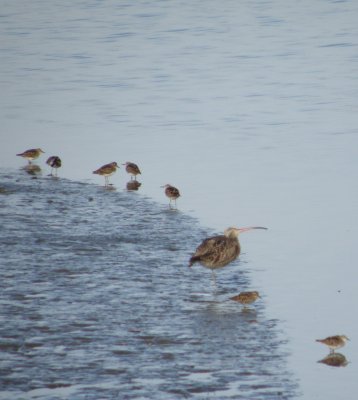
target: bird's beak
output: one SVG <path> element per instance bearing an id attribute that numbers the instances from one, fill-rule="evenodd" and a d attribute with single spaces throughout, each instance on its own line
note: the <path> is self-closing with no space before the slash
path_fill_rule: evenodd
<path id="1" fill-rule="evenodd" d="M 238 228 L 238 229 L 240 233 L 245 232 L 250 230 L 259 229 L 263 229 L 267 230 L 269 228 L 263 227 L 246 227 L 244 228 Z"/>

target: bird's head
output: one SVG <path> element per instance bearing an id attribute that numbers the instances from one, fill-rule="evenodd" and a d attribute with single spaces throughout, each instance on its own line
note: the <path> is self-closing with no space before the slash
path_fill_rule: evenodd
<path id="1" fill-rule="evenodd" d="M 237 238 L 240 233 L 255 229 L 266 229 L 264 230 L 268 229 L 264 227 L 246 227 L 242 228 L 230 227 L 224 231 L 224 235 L 230 238 Z"/>
<path id="2" fill-rule="evenodd" d="M 41 153 L 46 153 L 40 148 L 38 148 L 37 151 L 39 151 Z"/>

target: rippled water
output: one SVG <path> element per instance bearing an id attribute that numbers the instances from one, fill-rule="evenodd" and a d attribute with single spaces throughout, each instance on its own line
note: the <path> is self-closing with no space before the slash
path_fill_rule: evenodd
<path id="1" fill-rule="evenodd" d="M 123 190 L 108 190 L 103 187 L 47 177 L 28 175 L 23 171 L 1 170 L 0 216 L 1 220 L 0 249 L 2 256 L 0 283 L 1 348 L 0 399 L 26 398 L 47 399 L 151 398 L 159 399 L 195 397 L 199 398 L 290 399 L 296 391 L 294 380 L 287 371 L 284 339 L 278 321 L 266 318 L 264 302 L 259 302 L 246 310 L 227 298 L 252 285 L 248 273 L 250 266 L 243 255 L 242 260 L 221 273 L 215 285 L 209 272 L 200 267 L 193 269 L 186 267 L 192 251 L 205 234 L 196 221 L 182 213 L 157 204 L 136 193 Z"/>
<path id="2" fill-rule="evenodd" d="M 39 261 L 33 247 L 59 246 L 46 257 L 57 262 L 66 261 L 54 276 L 62 277 L 64 290 L 52 291 L 61 305 L 69 284 L 75 283 L 72 294 L 79 290 L 78 280 L 84 278 L 93 292 L 101 280 L 91 281 L 85 270 L 94 267 L 103 272 L 102 279 L 120 274 L 120 256 L 129 262 L 137 243 L 133 236 L 145 237 L 133 273 L 158 262 L 158 269 L 173 272 L 141 283 L 147 311 L 157 304 L 159 285 L 165 299 L 160 309 L 175 300 L 160 286 L 161 279 L 174 279 L 179 312 L 188 312 L 195 335 L 211 338 L 208 357 L 214 352 L 212 330 L 220 326 L 226 346 L 216 343 L 215 352 L 231 352 L 241 332 L 232 333 L 231 323 L 257 331 L 260 347 L 263 327 L 272 326 L 267 344 L 272 340 L 273 358 L 264 358 L 271 389 L 279 381 L 284 395 L 307 399 L 332 400 L 351 397 L 358 392 L 358 324 L 351 307 L 357 302 L 357 250 L 358 102 L 358 2 L 354 0 L 302 0 L 294 3 L 281 0 L 182 0 L 178 1 L 76 0 L 2 0 L 0 10 L 0 137 L 1 201 L 6 203 L 0 223 L 1 233 L 17 229 L 7 240 L 6 257 L 0 258 L 0 269 L 8 274 L 7 261 L 23 268 L 16 279 L 25 278 L 24 265 L 14 261 L 16 257 Z M 249 335 L 235 360 L 212 356 L 215 373 L 206 366 L 191 375 L 189 367 L 203 361 L 204 353 L 187 352 L 188 368 L 178 364 L 179 377 L 152 378 L 147 368 L 145 379 L 138 373 L 140 362 L 129 363 L 125 373 L 111 376 L 119 392 L 130 371 L 133 387 L 124 396 L 149 397 L 146 387 L 157 385 L 153 396 L 175 378 L 185 394 L 172 394 L 168 397 L 255 397 L 253 386 L 245 386 L 239 368 L 229 368 L 248 359 L 239 356 L 252 349 Z M 202 238 L 232 226 L 268 226 L 269 231 L 246 233 L 241 240 L 243 251 L 240 262 L 217 274 L 216 295 L 209 272 L 199 267 L 187 270 L 187 258 Z M 253 307 L 257 314 L 249 317 L 225 299 L 243 288 L 259 290 L 264 298 Z M 327 350 L 314 339 L 342 333 L 351 339 L 337 359 L 327 358 Z M 141 326 L 133 328 L 130 338 L 159 353 L 162 334 L 156 334 L 157 322 L 147 335 Z M 47 203 L 35 201 L 40 185 L 89 194 L 84 197 L 66 194 L 60 205 L 54 196 Z M 27 163 L 16 153 L 39 146 L 46 152 L 35 164 L 44 170 L 28 175 L 20 168 Z M 40 359 L 33 356 L 30 371 L 35 364 L 41 372 L 31 372 L 36 386 L 21 396 L 49 396 Z M 101 165 L 117 160 L 121 167 L 110 179 L 118 190 L 102 190 L 103 178 L 91 173 Z M 138 192 L 126 192 L 128 177 L 121 164 L 127 161 L 137 162 L 142 171 Z M 170 213 L 161 186 L 170 182 L 181 190 L 177 213 Z M 49 179 L 46 157 L 58 154 L 63 162 L 58 181 Z M 65 379 L 51 393 L 78 398 L 80 389 Z M 141 355 L 156 371 L 165 365 L 175 365 L 177 358 Z M 32 224 L 38 211 L 49 213 L 38 219 L 36 234 L 17 225 L 17 216 Z M 26 385 L 21 370 L 9 368 L 0 358 L 0 368 L 19 379 L 13 389 Z M 292 376 L 287 382 L 274 364 L 275 356 Z M 136 296 L 129 285 L 113 289 L 131 299 Z M 245 374 L 245 381 L 264 379 L 257 364 L 253 375 Z M 52 235 L 38 237 L 50 222 L 46 216 L 52 216 Z M 143 220 L 143 228 L 135 234 L 131 223 Z M 117 364 L 106 365 L 107 356 L 102 358 L 102 368 L 117 370 Z M 150 243 L 164 235 L 154 253 Z M 40 346 L 26 349 L 32 355 L 46 348 Z M 9 385 L 1 385 L 1 396 L 7 398 Z M 77 358 L 95 357 L 100 354 L 89 351 Z M 114 278 L 104 286 L 110 291 L 116 283 Z M 98 298 L 93 295 L 93 308 L 101 307 Z M 346 359 L 344 368 L 329 366 Z M 15 201 L 24 189 L 22 203 L 19 207 Z M 144 221 L 150 223 L 152 235 L 147 234 Z M 109 200 L 114 209 L 99 207 Z M 89 304 L 86 290 L 82 310 Z M 215 386 L 221 387 L 217 392 L 204 392 Z M 53 370 L 62 364 L 49 362 Z M 221 376 L 219 361 L 227 373 Z M 7 317 L 2 332 L 10 325 Z M 87 337 L 79 327 L 77 335 Z M 22 252 L 14 251 L 23 242 Z M 156 294 L 147 289 L 155 285 Z M 143 381 L 136 382 L 136 372 Z M 141 339 L 145 335 L 158 339 Z"/>

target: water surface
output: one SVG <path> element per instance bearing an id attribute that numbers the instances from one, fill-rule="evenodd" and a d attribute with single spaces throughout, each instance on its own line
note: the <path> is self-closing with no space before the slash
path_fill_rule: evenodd
<path id="1" fill-rule="evenodd" d="M 178 204 L 181 216 L 194 217 L 201 235 L 194 233 L 193 242 L 175 244 L 183 261 L 203 237 L 231 226 L 267 225 L 268 232 L 253 232 L 242 235 L 243 268 L 231 267 L 217 276 L 221 290 L 237 289 L 236 273 L 244 269 L 248 287 L 259 290 L 265 296 L 262 302 L 267 320 L 274 320 L 285 344 L 279 350 L 287 353 L 288 368 L 299 382 L 298 396 L 308 399 L 350 398 L 357 390 L 358 325 L 351 308 L 357 301 L 357 220 L 358 76 L 358 3 L 352 0 L 338 1 L 305 0 L 293 3 L 279 0 L 217 1 L 56 1 L 34 0 L 30 2 L 3 1 L 0 13 L 1 57 L 0 71 L 1 167 L 17 171 L 26 163 L 14 155 L 28 148 L 41 147 L 47 152 L 37 162 L 45 176 L 49 171 L 45 164 L 46 156 L 60 155 L 64 163 L 59 176 L 78 185 L 88 183 L 102 185 L 104 181 L 91 172 L 107 162 L 135 161 L 142 169 L 141 186 L 137 194 L 166 209 L 167 201 L 160 186 L 169 183 L 178 187 L 182 194 Z M 327 355 L 327 350 L 314 339 L 342 333 L 352 339 L 342 351 L 350 363 L 342 369 L 316 363 Z M 121 193 L 130 177 L 121 168 L 110 180 Z M 196 268 L 189 278 L 207 284 L 207 271 Z M 79 230 L 81 219 L 74 218 L 68 232 Z M 100 241 L 93 251 L 94 259 L 103 245 Z M 194 293 L 208 293 L 202 288 L 193 288 Z M 107 193 L 106 199 L 119 194 Z"/>
<path id="2" fill-rule="evenodd" d="M 188 259 L 193 248 L 203 236 L 203 231 L 195 220 L 178 211 L 172 211 L 134 193 L 47 177 L 38 177 L 14 170 L 2 171 L 0 177 L 2 193 L 0 198 L 2 227 L 0 235 L 1 267 L 0 271 L 1 293 L 0 299 L 1 313 L 0 345 L 1 351 L 0 398 L 67 399 L 207 398 L 282 399 L 292 398 L 297 388 L 293 377 L 286 371 L 287 359 L 284 336 L 278 320 L 266 318 L 264 301 L 246 309 L 229 300 L 230 296 L 250 287 L 249 266 L 244 257 L 239 266 L 230 268 L 230 273 L 223 273 L 215 284 L 203 268 L 188 269 Z"/>

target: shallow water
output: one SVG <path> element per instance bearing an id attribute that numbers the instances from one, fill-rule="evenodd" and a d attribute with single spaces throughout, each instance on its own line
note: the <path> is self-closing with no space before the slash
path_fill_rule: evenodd
<path id="1" fill-rule="evenodd" d="M 187 264 L 192 249 L 205 234 L 196 221 L 179 211 L 172 211 L 132 192 L 116 190 L 60 179 L 27 175 L 24 171 L 1 171 L 0 178 L 2 193 L 0 198 L 2 227 L 0 235 L 1 267 L 1 356 L 0 399 L 27 398 L 42 399 L 55 398 L 91 399 L 106 398 L 177 398 L 198 397 L 257 399 L 292 398 L 297 388 L 294 379 L 286 370 L 287 357 L 284 338 L 277 320 L 267 318 L 263 301 L 247 309 L 229 300 L 230 296 L 250 286 L 249 265 L 244 256 L 238 268 L 231 267 L 229 273 L 223 273 L 214 286 L 211 275 L 199 269 L 188 269 Z"/>
<path id="2" fill-rule="evenodd" d="M 46 156 L 59 155 L 64 161 L 58 175 L 86 188 L 85 183 L 103 185 L 103 179 L 91 173 L 104 163 L 132 161 L 138 163 L 143 172 L 139 179 L 142 184 L 137 193 L 123 192 L 129 179 L 122 167 L 110 180 L 118 190 L 106 192 L 109 199 L 119 194 L 134 195 L 139 202 L 148 201 L 162 213 L 168 206 L 160 186 L 169 183 L 178 187 L 183 195 L 178 202 L 181 217 L 189 218 L 185 229 L 171 239 L 192 234 L 194 239 L 175 253 L 184 262 L 203 237 L 231 226 L 263 225 L 270 229 L 266 232 L 252 232 L 241 236 L 243 252 L 240 262 L 217 274 L 217 285 L 224 291 L 236 292 L 238 283 L 259 290 L 264 299 L 254 309 L 264 312 L 265 320 L 275 321 L 281 342 L 278 350 L 286 354 L 287 370 L 293 373 L 292 382 L 299 381 L 299 388 L 289 395 L 310 399 L 350 398 L 357 391 L 358 324 L 351 307 L 357 302 L 357 238 L 358 115 L 357 111 L 358 88 L 358 3 L 352 0 L 342 1 L 305 0 L 293 3 L 277 0 L 233 1 L 105 1 L 56 1 L 34 0 L 30 3 L 3 1 L 0 13 L 1 56 L 0 71 L 1 168 L 11 168 L 15 177 L 26 162 L 14 155 L 28 148 L 41 147 L 47 152 L 35 163 L 42 168 L 42 179 L 50 172 L 45 163 Z M 316 363 L 327 355 L 327 350 L 314 339 L 341 333 L 352 339 L 341 351 L 349 362 L 344 369 Z M 194 293 L 211 296 L 210 272 L 200 268 L 191 270 L 190 279 L 201 287 L 192 288 Z M 69 231 L 81 228 L 82 219 L 73 218 Z M 101 243 L 91 253 L 96 259 Z M 230 386 L 234 397 L 240 391 Z"/>

